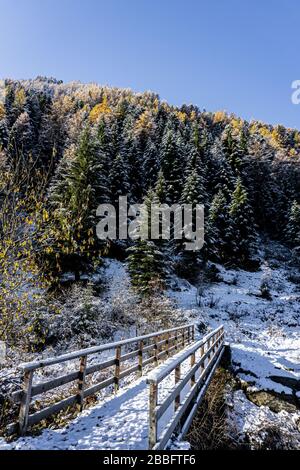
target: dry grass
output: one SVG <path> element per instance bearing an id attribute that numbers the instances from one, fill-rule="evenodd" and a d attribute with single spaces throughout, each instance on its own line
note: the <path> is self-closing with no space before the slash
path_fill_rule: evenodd
<path id="1" fill-rule="evenodd" d="M 225 392 L 225 388 L 231 379 L 230 375 L 226 370 L 219 368 L 216 372 L 214 377 L 206 393 L 203 401 L 197 412 L 187 436 L 187 439 L 190 443 L 193 450 L 203 450 L 232 449 L 236 448 L 235 444 L 229 436 L 226 415 Z"/>

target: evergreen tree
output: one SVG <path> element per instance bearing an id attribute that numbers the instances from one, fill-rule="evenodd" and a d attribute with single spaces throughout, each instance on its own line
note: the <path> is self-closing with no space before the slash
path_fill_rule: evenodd
<path id="1" fill-rule="evenodd" d="M 172 203 L 178 203 L 180 196 L 182 188 L 182 166 L 181 164 L 179 148 L 176 142 L 177 137 L 173 129 L 167 129 L 164 136 L 163 136 L 161 149 L 160 154 L 161 165 L 167 185 L 167 202 L 171 204 Z"/>
<path id="2" fill-rule="evenodd" d="M 49 226 L 49 238 L 55 238 L 50 251 L 47 250 L 53 265 L 53 255 L 55 256 L 56 268 L 64 270 L 69 269 L 75 273 L 75 278 L 79 279 L 79 272 L 84 269 L 87 263 L 92 261 L 99 253 L 99 243 L 95 235 L 96 219 L 96 210 L 99 202 L 103 197 L 103 188 L 100 183 L 101 177 L 100 167 L 95 142 L 87 126 L 82 133 L 74 156 L 63 159 L 57 170 L 56 176 L 49 193 L 49 200 L 52 216 Z"/>
<path id="3" fill-rule="evenodd" d="M 167 199 L 167 184 L 163 173 L 161 169 L 158 174 L 158 176 L 156 184 L 154 190 L 155 195 L 157 198 L 158 203 L 161 204 L 165 203 Z"/>
<path id="4" fill-rule="evenodd" d="M 288 222 L 285 231 L 285 235 L 288 242 L 290 244 L 293 246 L 300 246 L 300 205 L 295 199 L 292 203 L 289 214 Z"/>
<path id="5" fill-rule="evenodd" d="M 239 140 L 233 137 L 231 127 L 227 131 L 223 140 L 223 148 L 225 156 L 235 174 L 239 174 L 241 168 L 243 155 L 241 144 Z M 243 139 L 242 144 L 245 147 L 245 142 Z"/>
<path id="6" fill-rule="evenodd" d="M 143 175 L 143 179 L 146 183 L 146 187 L 153 187 L 157 179 L 158 174 L 160 166 L 158 156 L 158 151 L 156 146 L 150 137 L 147 142 L 143 157 L 142 169 Z"/>
<path id="7" fill-rule="evenodd" d="M 226 198 L 223 192 L 220 189 L 217 194 L 213 198 L 209 211 L 208 219 L 205 225 L 205 245 L 204 249 L 207 258 L 216 259 L 220 261 L 225 261 L 228 256 L 228 241 L 227 237 L 229 225 L 229 221 L 228 206 Z"/>
<path id="8" fill-rule="evenodd" d="M 130 195 L 130 188 L 127 162 L 123 154 L 118 153 L 113 160 L 111 166 L 109 176 L 110 185 L 111 193 L 111 202 L 114 204 L 118 204 L 119 196 L 123 196 Z"/>
<path id="9" fill-rule="evenodd" d="M 153 242 L 144 240 L 138 240 L 134 246 L 130 247 L 127 251 L 129 254 L 127 258 L 128 265 L 128 269 L 133 287 L 135 288 L 144 295 L 149 295 L 153 290 L 157 288 L 157 285 L 163 286 L 164 282 L 165 274 L 164 261 L 162 253 L 161 253 Z"/>
<path id="10" fill-rule="evenodd" d="M 248 193 L 242 183 L 241 177 L 237 179 L 235 190 L 232 195 L 231 202 L 229 208 L 230 224 L 228 232 L 228 243 L 230 247 L 230 256 L 239 263 L 243 264 L 250 260 L 251 256 L 255 253 L 257 236 L 252 209 L 249 203 Z"/>

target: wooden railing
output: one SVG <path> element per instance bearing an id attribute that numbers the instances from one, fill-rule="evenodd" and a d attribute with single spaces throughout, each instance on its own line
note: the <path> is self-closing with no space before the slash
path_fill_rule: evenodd
<path id="1" fill-rule="evenodd" d="M 195 328 L 193 323 L 175 328 L 165 330 L 142 336 L 132 338 L 76 351 L 36 362 L 23 363 L 19 367 L 24 374 L 23 389 L 12 393 L 12 401 L 20 404 L 19 419 L 18 424 L 12 424 L 7 427 L 9 433 L 17 432 L 23 436 L 29 427 L 54 414 L 76 403 L 82 411 L 85 398 L 113 384 L 116 392 L 119 388 L 121 379 L 135 372 L 141 376 L 145 366 L 153 362 L 157 366 L 160 359 L 167 358 L 173 353 L 183 348 L 194 340 Z M 74 381 L 77 382 L 76 393 L 41 410 L 30 414 L 30 405 L 34 397 L 41 395 L 51 390 Z M 34 383 L 34 372 L 39 369 L 73 360 L 79 359 L 79 369 L 75 371 L 41 383 Z M 87 388 L 87 377 L 94 373 L 114 367 L 111 376 Z M 95 364 L 88 365 L 88 359 L 91 355 L 100 353 L 109 350 L 114 350 L 114 355 L 106 360 Z M 122 370 L 121 364 L 136 357 L 138 362 L 130 367 Z M 134 345 L 135 349 L 124 353 L 124 348 Z"/>
<path id="2" fill-rule="evenodd" d="M 183 351 L 177 354 L 155 370 L 155 368 L 147 377 L 147 382 L 149 385 L 149 449 L 159 450 L 164 449 L 175 430 L 180 431 L 182 436 L 186 433 L 201 401 L 217 366 L 222 356 L 224 348 L 224 328 L 221 326 Z M 171 389 L 169 383 L 167 385 L 169 392 L 167 396 L 159 403 L 159 392 L 164 391 L 159 389 L 159 384 L 174 372 L 174 384 Z M 160 421 L 164 417 L 166 422 L 160 435 L 159 434 L 159 427 Z M 166 412 L 170 412 L 170 418 L 168 419 L 164 416 Z"/>

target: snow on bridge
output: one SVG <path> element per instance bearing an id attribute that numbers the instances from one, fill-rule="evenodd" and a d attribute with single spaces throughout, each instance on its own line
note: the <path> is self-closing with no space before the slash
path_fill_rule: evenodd
<path id="1" fill-rule="evenodd" d="M 175 431 L 182 438 L 187 431 L 221 357 L 224 349 L 224 330 L 222 325 L 198 341 L 194 341 L 194 324 L 148 335 L 71 353 L 37 363 L 27 363 L 22 366 L 25 376 L 24 389 L 14 393 L 14 400 L 20 402 L 20 411 L 19 432 L 24 435 L 27 428 L 62 408 L 64 404 L 70 402 L 70 397 L 33 414 L 29 414 L 29 405 L 33 396 L 42 394 L 51 388 L 65 382 L 66 378 L 74 380 L 74 373 L 40 384 L 33 384 L 32 375 L 36 369 L 76 357 L 80 357 L 80 369 L 76 377 L 78 384 L 77 394 L 71 397 L 82 407 L 84 398 L 102 388 L 103 384 L 114 384 L 116 393 L 114 397 L 109 396 L 91 408 L 82 411 L 72 422 L 60 429 L 46 429 L 38 436 L 24 436 L 11 443 L 11 449 L 89 449 L 116 450 L 161 449 L 165 448 Z M 104 365 L 108 368 L 114 366 L 113 380 L 107 379 L 87 388 L 86 377 Z M 136 371 L 141 375 L 143 367 L 153 362 L 157 366 L 145 377 L 141 377 L 119 391 L 119 383 L 121 378 Z M 93 364 L 88 367 L 86 358 L 91 354 L 99 352 L 99 348 L 115 349 L 115 357 L 99 364 Z M 138 366 L 131 366 L 121 372 L 120 363 L 134 356 L 138 356 Z M 139 348 L 122 355 L 121 347 L 138 344 Z M 158 361 L 166 357 L 165 361 L 158 366 Z M 12 430 L 16 431 L 16 425 L 12 425 Z"/>

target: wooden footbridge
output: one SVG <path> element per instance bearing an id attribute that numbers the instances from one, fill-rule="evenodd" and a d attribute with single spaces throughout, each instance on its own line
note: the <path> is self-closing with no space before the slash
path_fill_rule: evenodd
<path id="1" fill-rule="evenodd" d="M 200 339 L 195 340 L 195 324 L 189 324 L 183 326 L 68 353 L 60 356 L 19 365 L 24 377 L 22 389 L 12 393 L 12 400 L 20 406 L 18 423 L 11 424 L 8 428 L 9 432 L 24 436 L 29 428 L 52 415 L 75 404 L 83 411 L 86 398 L 96 394 L 105 389 L 109 396 L 111 390 L 115 392 L 111 399 L 111 408 L 116 407 L 112 404 L 120 395 L 120 400 L 127 405 L 119 388 L 126 385 L 126 378 L 132 374 L 138 374 L 136 380 L 140 380 L 144 389 L 143 421 L 140 425 L 143 435 L 147 434 L 143 447 L 150 449 L 165 449 L 173 433 L 184 436 L 190 427 L 193 418 L 224 352 L 224 328 L 221 326 Z M 41 370 L 62 363 L 70 363 L 76 370 L 43 382 L 34 379 L 40 375 Z M 53 393 L 51 397 L 51 403 L 36 411 L 36 398 L 40 404 L 50 391 L 60 387 L 59 399 L 53 403 Z M 105 406 L 109 411 L 110 402 L 106 400 Z M 61 400 L 63 394 L 69 395 Z M 101 402 L 96 407 L 100 410 Z"/>

